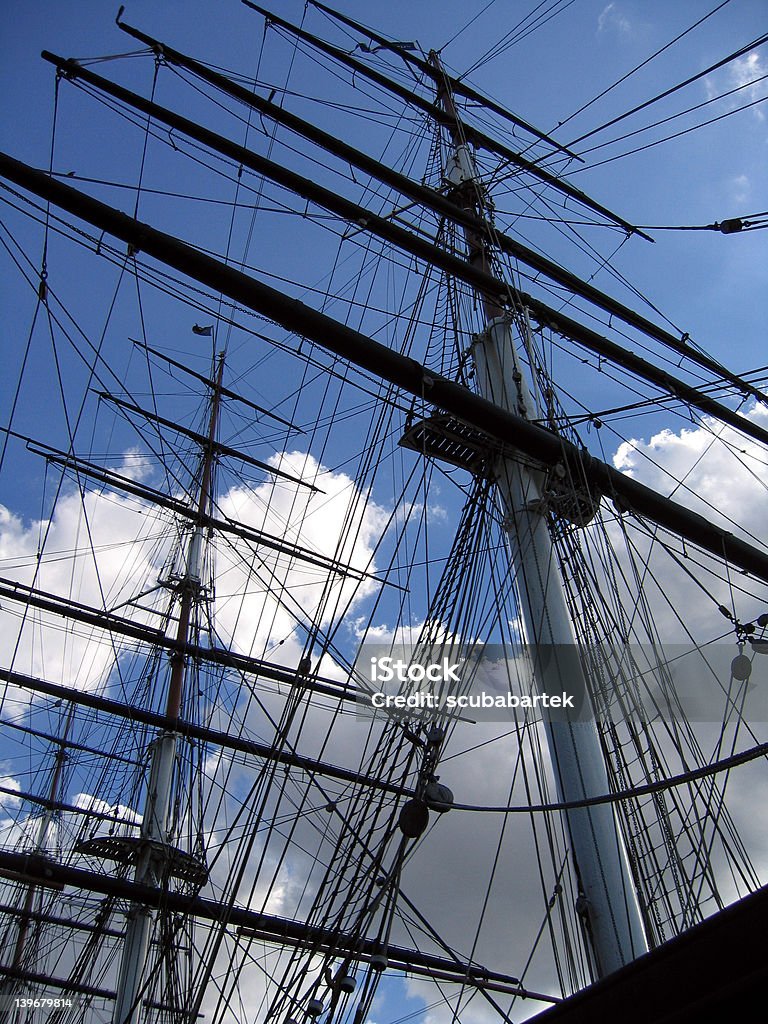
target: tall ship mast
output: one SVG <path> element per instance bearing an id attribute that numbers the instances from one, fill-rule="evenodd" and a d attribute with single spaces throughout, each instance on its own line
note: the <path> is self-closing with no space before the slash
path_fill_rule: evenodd
<path id="1" fill-rule="evenodd" d="M 366 1024 L 463 1021 L 682 1020 L 691 1009 L 746 1012 L 766 979 L 757 935 L 766 907 L 764 848 L 755 815 L 768 756 L 768 555 L 764 525 L 768 405 L 761 371 L 737 373 L 630 288 L 596 240 L 599 234 L 650 250 L 656 232 L 582 189 L 577 172 L 592 151 L 511 111 L 450 68 L 428 41 L 398 40 L 314 0 L 300 23 L 244 0 L 239 13 L 260 41 L 254 70 L 230 70 L 117 14 L 115 57 L 74 59 L 46 48 L 54 94 L 47 166 L 2 153 L 5 272 L 20 296 L 0 465 L 3 730 L 0 833 L 0 1017 L 7 1022 Z M 758 213 L 707 225 L 725 245 L 764 225 Z M 592 276 L 571 269 L 563 237 L 597 266 Z M 658 452 L 673 441 L 688 444 L 689 464 L 664 463 Z M 729 67 L 766 41 L 759 37 L 709 68 Z M 715 466 L 734 494 L 708 487 Z M 554 235 L 529 235 L 526 217 Z"/>

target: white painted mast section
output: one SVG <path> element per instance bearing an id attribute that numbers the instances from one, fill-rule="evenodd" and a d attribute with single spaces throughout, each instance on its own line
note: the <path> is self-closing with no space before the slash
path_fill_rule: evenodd
<path id="1" fill-rule="evenodd" d="M 160 885 L 163 862 L 162 850 L 169 845 L 168 825 L 178 733 L 166 731 L 153 742 L 149 785 L 140 834 L 146 845 L 136 866 L 134 880 L 138 883 L 154 886 Z M 113 1020 L 114 1024 L 133 1024 L 139 1018 L 141 989 L 145 981 L 144 974 L 154 912 L 148 907 L 134 903 L 127 916 L 120 971 Z"/>
<path id="2" fill-rule="evenodd" d="M 157 888 L 161 883 L 164 866 L 173 852 L 173 837 L 169 832 L 178 732 L 170 730 L 159 734 L 152 744 L 149 782 L 140 835 L 144 845 L 135 868 L 134 881 Z M 182 647 L 188 642 L 192 609 L 199 598 L 205 547 L 205 529 L 201 521 L 208 505 L 212 479 L 213 449 L 217 423 L 224 359 L 220 356 L 211 408 L 207 449 L 204 453 L 203 469 L 198 502 L 199 520 L 189 541 L 185 573 L 180 585 L 180 601 L 177 639 Z M 136 1024 L 141 1010 L 141 992 L 146 983 L 145 974 L 150 935 L 154 914 L 150 908 L 135 903 L 128 914 L 112 1024 Z M 181 649 L 171 656 L 171 671 L 165 715 L 172 720 L 180 718 L 187 660 Z"/>
<path id="3" fill-rule="evenodd" d="M 535 683 L 539 692 L 554 694 L 566 689 L 588 693 L 575 642 L 556 555 L 541 500 L 543 473 L 512 457 L 502 456 L 494 467 L 496 482 L 505 513 L 505 524 L 514 568 L 526 639 L 544 657 L 536 658 Z M 610 804 L 566 811 L 568 830 L 583 896 L 577 905 L 591 940 L 596 976 L 603 977 L 647 951 L 640 912 L 618 824 Z M 572 802 L 610 792 L 604 757 L 593 716 L 586 710 L 587 720 L 572 722 L 544 722 L 559 801 Z M 496 404 L 519 415 L 530 416 L 534 405 L 522 375 L 508 321 L 498 318 L 491 322 L 472 348 L 480 393 Z"/>
<path id="4" fill-rule="evenodd" d="M 534 653 L 534 682 L 540 693 L 556 694 L 567 688 L 583 694 L 588 705 L 588 691 L 576 645 L 554 545 L 550 534 L 543 495 L 544 473 L 524 459 L 506 455 L 498 457 L 493 472 L 505 514 L 505 530 L 509 542 L 525 635 Z M 577 909 L 589 938 L 595 975 L 602 978 L 648 950 L 641 914 L 619 826 L 610 804 L 566 811 L 566 820 L 581 889 Z M 471 347 L 480 394 L 502 408 L 530 420 L 539 416 L 517 355 L 509 319 L 504 315 L 496 296 L 480 295 L 489 324 Z M 578 722 L 544 722 L 559 801 L 569 803 L 610 792 L 605 762 L 593 713 L 586 705 Z M 466 143 L 447 81 L 443 74 L 442 103 L 455 122 L 452 152 L 447 159 L 446 176 L 458 194 L 458 202 L 477 213 L 483 214 L 482 189 L 472 152 Z M 466 231 L 469 261 L 489 271 L 485 240 L 474 232 Z M 430 61 L 442 72 L 438 54 L 430 53 Z"/>

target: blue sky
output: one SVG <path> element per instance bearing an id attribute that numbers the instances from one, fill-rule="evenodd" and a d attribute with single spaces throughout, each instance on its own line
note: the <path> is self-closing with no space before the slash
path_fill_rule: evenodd
<path id="1" fill-rule="evenodd" d="M 471 76 L 475 84 L 545 131 L 554 131 L 563 143 L 579 137 L 757 37 L 763 24 L 760 0 L 734 0 L 680 42 L 570 121 L 571 114 L 715 6 L 688 0 L 675 4 L 580 0 L 495 59 L 480 63 Z M 587 166 L 570 165 L 572 182 L 635 224 L 698 225 L 767 209 L 765 165 L 768 123 L 763 103 L 667 143 L 595 168 L 592 163 L 692 124 L 694 120 L 726 113 L 734 104 L 763 97 L 768 87 L 765 82 L 692 115 L 587 157 Z M 656 232 L 654 246 L 634 237 L 623 245 L 614 264 L 681 330 L 736 371 L 746 371 L 762 365 L 766 294 L 762 231 L 726 237 L 716 232 Z M 8 152 L 39 166 L 47 164 L 52 118 L 53 69 L 38 57 L 43 46 L 68 57 L 123 52 L 135 46 L 115 28 L 110 4 L 82 1 L 20 5 L 6 11 L 1 82 L 7 101 L 1 143 Z M 528 10 L 527 5 L 445 2 L 395 3 L 380 4 L 340 3 L 340 9 L 396 38 L 417 39 L 424 50 L 444 46 L 443 60 L 459 72 L 471 66 Z M 218 64 L 252 74 L 262 34 L 262 19 L 238 3 L 135 4 L 127 4 L 125 19 L 179 48 Z M 624 123 L 627 131 L 700 102 L 766 72 L 768 60 L 763 49 Z M 61 98 L 61 127 L 57 141 L 61 162 L 81 163 L 83 146 L 108 155 L 119 141 L 114 121 L 97 130 L 64 89 Z M 642 308 L 642 304 L 589 261 L 551 235 L 536 237 L 536 226 L 518 220 L 516 228 L 602 288 Z M 95 69 L 125 77 L 139 88 L 148 87 L 150 75 L 146 61 L 140 74 L 109 63 Z M 344 41 L 318 12 L 309 10 L 306 27 Z M 266 50 L 263 67 L 276 76 L 283 54 L 277 44 Z M 301 20 L 303 4 L 284 1 L 278 12 L 293 21 Z M 312 91 L 312 70 L 297 61 L 296 81 Z M 578 150 L 622 133 L 618 127 L 581 144 Z M 610 237 L 599 244 L 606 256 L 622 238 Z M 24 332 L 23 319 L 12 332 Z"/>

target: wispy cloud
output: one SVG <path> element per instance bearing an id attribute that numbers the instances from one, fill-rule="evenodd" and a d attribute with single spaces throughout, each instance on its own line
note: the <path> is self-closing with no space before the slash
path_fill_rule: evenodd
<path id="1" fill-rule="evenodd" d="M 614 31 L 622 35 L 628 35 L 632 30 L 632 26 L 629 20 L 616 3 L 610 2 L 602 11 L 598 17 L 598 32 Z"/>
<path id="2" fill-rule="evenodd" d="M 731 199 L 736 206 L 744 204 L 750 198 L 751 188 L 751 182 L 746 174 L 739 174 L 732 179 L 730 183 Z"/>
<path id="3" fill-rule="evenodd" d="M 754 51 L 734 60 L 720 75 L 708 76 L 705 80 L 705 87 L 708 99 L 713 99 L 722 93 L 733 92 L 730 96 L 724 97 L 723 102 L 732 110 L 768 95 L 768 82 L 764 78 L 768 73 L 768 67 L 760 54 Z M 751 109 L 755 117 L 761 122 L 766 118 L 762 107 L 756 106 Z"/>
<path id="4" fill-rule="evenodd" d="M 735 60 L 730 67 L 730 76 L 732 81 L 735 86 L 743 86 L 766 74 L 766 68 L 761 57 L 757 52 L 754 51 Z M 757 87 L 752 86 L 750 92 Z"/>

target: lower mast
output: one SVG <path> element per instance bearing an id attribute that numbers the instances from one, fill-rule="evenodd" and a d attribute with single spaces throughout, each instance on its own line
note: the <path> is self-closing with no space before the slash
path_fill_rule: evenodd
<path id="1" fill-rule="evenodd" d="M 541 693 L 556 693 L 565 681 L 584 695 L 583 722 L 544 722 L 559 801 L 570 803 L 609 792 L 607 772 L 583 670 L 578 655 L 555 550 L 548 525 L 543 470 L 531 467 L 528 459 L 500 455 L 493 468 L 515 574 L 526 641 L 533 655 L 535 684 Z M 576 908 L 584 929 L 594 977 L 601 978 L 648 951 L 638 900 L 618 822 L 609 804 L 565 811 L 566 819 L 580 890 Z M 471 351 L 480 394 L 498 407 L 529 420 L 538 415 L 515 349 L 510 318 L 504 314 L 495 296 L 479 294 L 486 318 L 486 329 L 476 338 Z M 438 98 L 454 124 L 451 134 L 453 148 L 448 173 L 459 206 L 482 215 L 482 193 L 476 169 L 439 57 L 433 50 L 429 60 L 439 75 Z M 467 228 L 465 232 L 469 263 L 488 273 L 490 269 L 486 240 Z"/>

